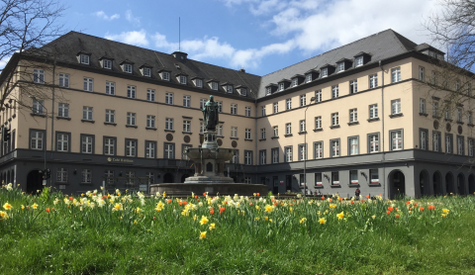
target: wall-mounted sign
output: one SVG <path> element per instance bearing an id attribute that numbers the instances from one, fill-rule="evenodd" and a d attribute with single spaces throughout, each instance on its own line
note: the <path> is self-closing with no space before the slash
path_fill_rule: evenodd
<path id="1" fill-rule="evenodd" d="M 131 159 L 119 158 L 112 157 L 108 157 L 107 160 L 109 162 L 114 162 L 118 163 L 116 162 L 125 163 L 131 163 L 135 162 Z"/>

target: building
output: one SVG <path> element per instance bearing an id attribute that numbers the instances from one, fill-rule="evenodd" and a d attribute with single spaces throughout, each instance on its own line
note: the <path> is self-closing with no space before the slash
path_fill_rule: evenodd
<path id="1" fill-rule="evenodd" d="M 14 182 L 30 193 L 41 188 L 43 169 L 51 169 L 51 177 L 46 183 L 67 193 L 80 192 L 98 188 L 104 183 L 110 188 L 139 188 L 146 191 L 149 184 L 167 182 L 181 182 L 193 173 L 193 164 L 181 153 L 189 146 L 198 147 L 202 139 L 203 126 L 201 108 L 211 94 L 221 107 L 218 130 L 220 147 L 235 149 L 235 157 L 225 170 L 238 182 L 265 183 L 273 193 L 302 192 L 306 188 L 313 194 L 338 194 L 351 197 L 358 186 L 363 195 L 382 195 L 391 198 L 401 195 L 415 197 L 453 193 L 466 194 L 475 192 L 475 174 L 468 164 L 474 153 L 470 83 L 461 87 L 458 79 L 453 90 L 445 80 L 443 89 L 436 89 L 444 53 L 427 44 L 418 45 L 392 30 L 386 30 L 261 77 L 247 73 L 195 61 L 182 52 L 166 54 L 71 31 L 41 48 L 14 55 L 0 76 L 2 94 L 8 93 L 8 100 L 0 116 L 5 129 L 10 129 L 11 137 L 3 142 L 0 161 L 0 175 L 5 182 Z M 466 89 L 465 104 L 457 104 L 452 110 L 444 101 L 455 90 Z"/>

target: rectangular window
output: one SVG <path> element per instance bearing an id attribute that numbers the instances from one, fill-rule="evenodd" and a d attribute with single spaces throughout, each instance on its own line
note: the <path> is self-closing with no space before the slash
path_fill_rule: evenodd
<path id="1" fill-rule="evenodd" d="M 151 68 L 145 67 L 144 68 L 143 66 L 142 71 L 143 76 L 147 77 L 151 77 Z"/>
<path id="2" fill-rule="evenodd" d="M 419 101 L 419 113 L 422 114 L 426 114 L 426 100 L 422 98 L 420 98 Z"/>
<path id="3" fill-rule="evenodd" d="M 200 122 L 200 134 L 203 134 L 205 130 L 205 127 L 204 122 Z"/>
<path id="4" fill-rule="evenodd" d="M 162 80 L 169 81 L 170 81 L 170 73 L 168 72 L 162 72 L 161 74 Z"/>
<path id="5" fill-rule="evenodd" d="M 252 165 L 253 161 L 252 163 L 252 157 L 253 159 L 252 155 L 254 155 L 252 153 L 254 152 L 246 150 L 244 152 L 244 164 L 248 165 Z"/>
<path id="6" fill-rule="evenodd" d="M 45 75 L 44 70 L 38 69 L 34 69 L 33 74 L 33 82 L 35 83 L 44 84 L 45 82 Z"/>
<path id="7" fill-rule="evenodd" d="M 131 85 L 127 86 L 127 97 L 130 98 L 135 99 L 136 97 L 136 87 L 134 86 L 129 86 Z"/>
<path id="8" fill-rule="evenodd" d="M 355 107 L 354 109 L 350 109 L 349 114 L 349 121 L 350 123 L 354 123 L 358 122 L 357 111 L 357 110 Z"/>
<path id="9" fill-rule="evenodd" d="M 319 90 L 315 92 L 315 102 L 317 103 L 322 101 L 322 92 L 323 91 Z"/>
<path id="10" fill-rule="evenodd" d="M 340 140 L 338 139 L 333 139 L 335 140 L 331 140 L 330 143 L 331 148 L 330 149 L 331 153 L 331 157 L 336 157 L 340 156 Z"/>
<path id="11" fill-rule="evenodd" d="M 262 117 L 266 116 L 266 106 L 261 106 L 261 115 Z"/>
<path id="12" fill-rule="evenodd" d="M 370 184 L 379 184 L 379 173 L 378 169 L 371 169 L 369 170 L 370 178 Z"/>
<path id="13" fill-rule="evenodd" d="M 428 150 L 428 130 L 426 129 L 419 129 L 419 145 L 421 150 Z"/>
<path id="14" fill-rule="evenodd" d="M 304 144 L 300 144 L 298 145 L 299 161 L 306 160 L 307 158 L 307 154 L 306 145 Z"/>
<path id="15" fill-rule="evenodd" d="M 357 93 L 358 89 L 357 88 L 357 80 L 353 80 L 349 82 L 350 84 L 350 94 L 352 94 Z"/>
<path id="16" fill-rule="evenodd" d="M 116 153 L 116 138 L 108 137 L 104 137 L 104 155 L 115 155 Z"/>
<path id="17" fill-rule="evenodd" d="M 419 67 L 418 73 L 418 77 L 420 81 L 425 81 L 425 71 L 424 67 Z"/>
<path id="18" fill-rule="evenodd" d="M 137 155 L 137 140 L 127 139 L 125 141 L 126 146 L 125 149 L 125 156 L 128 157 L 136 157 Z"/>
<path id="19" fill-rule="evenodd" d="M 446 134 L 445 139 L 445 145 L 446 153 L 453 153 L 453 149 L 452 151 L 453 145 L 453 138 L 452 134 Z"/>
<path id="20" fill-rule="evenodd" d="M 231 137 L 233 138 L 237 138 L 238 133 L 236 132 L 238 132 L 238 128 L 233 126 L 232 128 L 231 126 Z"/>
<path id="21" fill-rule="evenodd" d="M 195 83 L 196 87 L 201 88 L 203 88 L 203 80 L 201 79 L 195 79 Z"/>
<path id="22" fill-rule="evenodd" d="M 56 151 L 61 152 L 69 152 L 70 139 L 70 135 L 69 133 L 65 133 L 57 132 L 56 135 Z"/>
<path id="23" fill-rule="evenodd" d="M 369 105 L 369 119 L 374 119 L 378 118 L 378 108 L 377 104 L 371 104 L 373 105 Z"/>
<path id="24" fill-rule="evenodd" d="M 85 92 L 86 91 L 93 92 L 93 79 L 91 78 L 84 78 L 83 88 Z"/>
<path id="25" fill-rule="evenodd" d="M 314 158 L 316 159 L 323 158 L 323 142 L 321 141 L 317 142 L 314 142 Z"/>
<path id="26" fill-rule="evenodd" d="M 332 87 L 332 98 L 338 98 L 339 96 L 339 86 L 337 85 L 333 86 Z"/>
<path id="27" fill-rule="evenodd" d="M 282 83 L 279 83 L 278 86 L 279 91 L 283 91 L 285 89 L 285 85 L 282 81 Z"/>
<path id="28" fill-rule="evenodd" d="M 321 129 L 322 127 L 322 120 L 321 116 L 317 116 L 319 117 L 315 117 L 315 129 Z"/>
<path id="29" fill-rule="evenodd" d="M 81 135 L 81 153 L 88 154 L 93 154 L 94 144 L 94 136 L 92 135 Z"/>
<path id="30" fill-rule="evenodd" d="M 216 126 L 217 136 L 218 136 L 222 137 L 223 135 L 223 125 L 218 125 Z"/>
<path id="31" fill-rule="evenodd" d="M 81 64 L 84 64 L 89 65 L 90 56 L 86 54 L 80 54 L 79 56 L 79 60 Z"/>
<path id="32" fill-rule="evenodd" d="M 292 134 L 292 130 L 291 123 L 287 123 L 286 126 L 286 135 L 290 135 Z"/>
<path id="33" fill-rule="evenodd" d="M 339 172 L 331 172 L 331 175 L 332 185 L 338 185 L 340 184 L 339 177 Z"/>
<path id="34" fill-rule="evenodd" d="M 184 96 L 183 97 L 183 107 L 187 107 L 187 108 L 191 107 L 191 96 L 186 95 Z"/>
<path id="35" fill-rule="evenodd" d="M 299 125 L 300 125 L 300 129 L 299 133 L 305 133 L 306 131 L 306 121 L 304 120 L 300 120 Z"/>
<path id="36" fill-rule="evenodd" d="M 358 184 L 358 170 L 350 170 L 349 172 L 350 184 Z"/>
<path id="37" fill-rule="evenodd" d="M 266 150 L 260 150 L 259 153 L 259 164 L 261 165 L 265 165 L 266 163 Z"/>
<path id="38" fill-rule="evenodd" d="M 349 155 L 355 155 L 359 154 L 359 140 L 357 136 L 355 137 L 349 137 L 348 141 L 349 151 Z"/>
<path id="39" fill-rule="evenodd" d="M 438 117 L 439 115 L 439 102 L 437 101 L 433 101 L 432 108 L 433 106 L 433 115 L 434 117 Z"/>
<path id="40" fill-rule="evenodd" d="M 239 150 L 234 150 L 233 152 L 233 156 L 231 160 L 231 164 L 232 163 L 236 164 L 239 163 Z"/>
<path id="41" fill-rule="evenodd" d="M 278 102 L 274 102 L 276 103 L 273 103 L 273 112 L 274 114 L 278 113 Z"/>
<path id="42" fill-rule="evenodd" d="M 115 84 L 114 82 L 110 82 L 106 81 L 106 94 L 113 95 L 115 95 Z"/>
<path id="43" fill-rule="evenodd" d="M 102 65 L 104 69 L 112 69 L 112 60 L 107 59 L 103 59 L 102 61 Z"/>
<path id="44" fill-rule="evenodd" d="M 457 112 L 456 114 L 457 122 L 461 123 L 462 121 L 462 109 L 460 109 L 458 108 L 456 112 Z"/>
<path id="45" fill-rule="evenodd" d="M 338 126 L 339 124 L 339 113 L 332 113 L 331 116 L 332 120 L 331 122 L 332 124 L 330 125 L 334 126 Z"/>
<path id="46" fill-rule="evenodd" d="M 148 158 L 155 158 L 156 156 L 156 142 L 154 141 L 145 141 L 145 157 Z"/>
<path id="47" fill-rule="evenodd" d="M 127 112 L 127 117 L 126 121 L 127 125 L 131 126 L 135 126 L 136 124 L 136 113 Z"/>
<path id="48" fill-rule="evenodd" d="M 125 63 L 124 62 L 123 67 L 124 72 L 129 73 L 131 74 L 133 70 L 133 68 L 132 64 Z"/>
<path id="49" fill-rule="evenodd" d="M 146 118 L 146 127 L 149 128 L 153 128 L 157 127 L 155 125 L 155 116 L 153 115 L 147 115 Z"/>
<path id="50" fill-rule="evenodd" d="M 229 93 L 233 93 L 233 86 L 229 85 L 226 85 L 225 88 L 226 92 Z"/>
<path id="51" fill-rule="evenodd" d="M 285 154 L 284 158 L 286 162 L 292 162 L 293 159 L 292 148 L 291 146 L 287 146 L 289 147 L 285 147 L 284 150 Z"/>
<path id="52" fill-rule="evenodd" d="M 245 116 L 247 117 L 251 117 L 251 107 L 247 106 L 245 108 Z"/>
<path id="53" fill-rule="evenodd" d="M 441 150 L 441 133 L 437 131 L 433 131 L 433 139 L 432 137 L 433 145 L 433 151 L 436 152 L 440 152 Z"/>
<path id="54" fill-rule="evenodd" d="M 399 67 L 397 68 L 395 68 L 391 69 L 391 83 L 395 83 L 401 81 L 401 71 Z"/>
<path id="55" fill-rule="evenodd" d="M 57 182 L 61 182 L 64 183 L 68 181 L 68 172 L 67 168 L 59 168 L 57 169 L 56 180 Z"/>
<path id="56" fill-rule="evenodd" d="M 187 76 L 181 75 L 179 77 L 179 83 L 185 85 L 187 84 Z"/>
<path id="57" fill-rule="evenodd" d="M 251 130 L 250 128 L 246 128 L 245 131 L 245 139 L 247 140 L 251 140 L 252 136 L 251 138 Z"/>
<path id="58" fill-rule="evenodd" d="M 63 103 L 59 103 L 58 106 L 58 117 L 67 118 L 69 118 L 69 104 Z"/>
<path id="59" fill-rule="evenodd" d="M 359 56 L 355 58 L 355 67 L 358 67 L 363 65 L 363 56 Z"/>
<path id="60" fill-rule="evenodd" d="M 293 78 L 291 82 L 291 87 L 294 87 L 298 85 L 298 78 Z"/>
<path id="61" fill-rule="evenodd" d="M 90 169 L 82 169 L 81 183 L 86 184 L 91 184 L 92 182 L 92 170 Z"/>
<path id="62" fill-rule="evenodd" d="M 202 110 L 204 108 L 207 101 L 205 98 L 200 98 L 200 109 Z"/>
<path id="63" fill-rule="evenodd" d="M 30 149 L 37 150 L 43 150 L 44 142 L 45 131 L 36 130 L 30 130 Z"/>
<path id="64" fill-rule="evenodd" d="M 326 66 L 325 68 L 321 68 L 321 78 L 327 77 L 328 75 L 328 69 Z"/>
<path id="65" fill-rule="evenodd" d="M 279 163 L 279 148 L 272 148 L 271 151 L 272 162 L 273 164 L 278 163 Z"/>
<path id="66" fill-rule="evenodd" d="M 393 151 L 398 150 L 402 150 L 403 148 L 403 134 L 402 130 L 392 130 L 394 131 L 390 131 L 391 143 L 391 150 Z"/>
<path id="67" fill-rule="evenodd" d="M 149 101 L 154 102 L 155 100 L 155 90 L 151 89 L 147 89 L 147 101 Z"/>
<path id="68" fill-rule="evenodd" d="M 136 177 L 135 172 L 133 171 L 126 171 L 125 174 L 126 180 L 125 184 L 129 186 L 131 186 L 135 185 Z"/>
<path id="69" fill-rule="evenodd" d="M 187 132 L 187 133 L 191 132 L 191 121 L 189 120 L 183 120 L 183 132 Z"/>
<path id="70" fill-rule="evenodd" d="M 306 106 L 306 95 L 300 95 L 300 107 Z"/>
<path id="71" fill-rule="evenodd" d="M 278 126 L 273 126 L 273 137 L 278 137 Z"/>
<path id="72" fill-rule="evenodd" d="M 464 137 L 462 136 L 457 136 L 457 154 L 460 155 L 464 155 L 464 148 L 465 150 L 464 141 Z"/>
<path id="73" fill-rule="evenodd" d="M 468 156 L 473 157 L 475 154 L 475 139 L 471 138 L 468 138 Z"/>
<path id="74" fill-rule="evenodd" d="M 370 153 L 374 153 L 379 152 L 379 134 L 368 134 L 368 144 L 369 148 L 368 152 Z"/>
<path id="75" fill-rule="evenodd" d="M 182 159 L 186 160 L 190 160 L 190 159 L 187 154 L 188 150 L 192 148 L 192 146 L 190 145 L 183 144 L 182 147 Z"/>
<path id="76" fill-rule="evenodd" d="M 378 86 L 378 79 L 377 74 L 374 74 L 369 76 L 369 87 L 370 89 L 375 88 Z"/>
<path id="77" fill-rule="evenodd" d="M 70 88 L 69 87 L 69 75 L 67 74 L 61 73 L 57 76 L 59 76 L 59 83 L 58 83 L 60 87 Z"/>
<path id="78" fill-rule="evenodd" d="M 223 111 L 222 105 L 223 107 L 223 102 L 221 101 L 219 101 L 217 102 L 218 106 L 218 113 L 222 113 Z"/>
<path id="79" fill-rule="evenodd" d="M 322 174 L 321 172 L 317 172 L 316 174 L 315 172 L 315 185 L 318 186 L 322 186 L 323 182 L 322 181 L 323 176 L 322 178 Z"/>
<path id="80" fill-rule="evenodd" d="M 218 88 L 218 83 L 216 82 L 211 82 L 210 85 L 212 90 L 218 90 L 219 86 Z"/>
<path id="81" fill-rule="evenodd" d="M 175 157 L 175 144 L 173 143 L 165 143 L 164 146 L 164 158 L 167 159 L 174 159 Z"/>
<path id="82" fill-rule="evenodd" d="M 305 83 L 308 83 L 312 81 L 312 74 L 309 74 L 305 75 Z"/>
<path id="83" fill-rule="evenodd" d="M 105 122 L 108 123 L 115 123 L 115 110 L 111 110 L 107 109 L 105 111 Z"/>
<path id="84" fill-rule="evenodd" d="M 83 106 L 83 118 L 81 119 L 91 121 L 93 120 L 93 107 L 89 107 Z"/>
<path id="85" fill-rule="evenodd" d="M 172 118 L 166 118 L 165 121 L 165 130 L 173 130 L 174 128 L 174 119 Z"/>
<path id="86" fill-rule="evenodd" d="M 337 64 L 337 72 L 341 72 L 345 70 L 345 64 L 344 62 L 340 62 L 338 63 Z"/>
<path id="87" fill-rule="evenodd" d="M 401 114 L 401 100 L 399 99 L 395 99 L 397 100 L 391 100 L 391 113 L 392 115 L 396 115 Z"/>
<path id="88" fill-rule="evenodd" d="M 237 105 L 235 104 L 231 104 L 230 112 L 232 115 L 236 115 L 237 113 Z"/>
<path id="89" fill-rule="evenodd" d="M 286 99 L 286 110 L 291 110 L 292 108 L 292 99 L 290 98 L 291 99 Z"/>
<path id="90" fill-rule="evenodd" d="M 174 104 L 173 101 L 173 93 L 166 93 L 165 96 L 165 103 L 169 105 L 173 105 Z"/>

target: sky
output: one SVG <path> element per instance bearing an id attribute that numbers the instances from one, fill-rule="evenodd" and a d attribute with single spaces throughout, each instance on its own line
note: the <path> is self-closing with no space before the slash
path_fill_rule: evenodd
<path id="1" fill-rule="evenodd" d="M 380 0 L 191 0 L 133 0 L 93 0 L 71 1 L 62 0 L 67 9 L 61 19 L 65 32 L 76 31 L 170 54 L 178 50 L 188 53 L 188 58 L 233 69 L 244 69 L 249 73 L 262 76 L 343 45 L 390 28 L 417 43 L 427 43 L 432 44 L 433 40 L 425 26 L 434 15 L 440 13 L 441 7 L 438 0 L 400 0 L 396 1 Z"/>

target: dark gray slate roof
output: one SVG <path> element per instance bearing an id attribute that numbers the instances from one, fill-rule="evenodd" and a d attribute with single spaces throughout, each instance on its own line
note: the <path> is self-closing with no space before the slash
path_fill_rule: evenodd
<path id="1" fill-rule="evenodd" d="M 388 29 L 340 47 L 334 49 L 319 55 L 282 69 L 264 76 L 261 79 L 258 97 L 260 98 L 265 96 L 265 87 L 272 83 L 277 83 L 283 79 L 288 78 L 296 74 L 304 74 L 312 69 L 318 71 L 322 67 L 329 64 L 335 66 L 337 62 L 345 58 L 354 61 L 354 57 L 363 52 L 367 53 L 371 56 L 371 60 L 368 64 L 374 63 L 384 59 L 399 55 L 415 49 L 417 45 L 413 42 L 392 30 Z"/>

